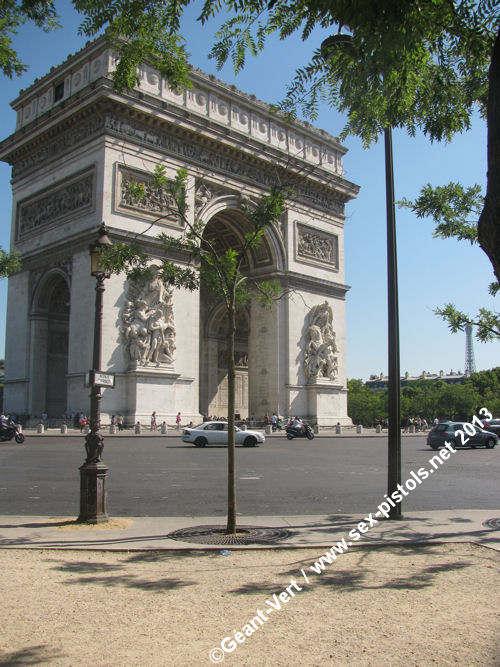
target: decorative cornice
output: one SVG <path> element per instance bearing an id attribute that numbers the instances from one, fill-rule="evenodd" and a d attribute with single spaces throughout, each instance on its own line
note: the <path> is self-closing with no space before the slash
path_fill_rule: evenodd
<path id="1" fill-rule="evenodd" d="M 13 180 L 24 177 L 52 160 L 59 160 L 65 155 L 99 137 L 108 136 L 149 148 L 155 152 L 176 158 L 183 164 L 189 163 L 203 172 L 215 172 L 267 190 L 277 184 L 277 163 L 264 153 L 249 155 L 223 143 L 208 140 L 204 135 L 194 133 L 128 108 L 121 104 L 110 102 L 105 105 L 93 105 L 94 114 L 90 115 L 84 110 L 81 118 L 77 115 L 63 122 L 58 130 L 52 127 L 43 137 L 39 135 L 34 145 L 26 144 L 8 155 L 9 162 L 14 163 Z M 305 205 L 343 218 L 345 202 L 356 196 L 358 188 L 341 177 L 328 175 L 328 184 L 321 179 L 321 174 L 314 171 L 308 176 L 297 175 L 293 184 L 294 200 Z M 287 172 L 288 177 L 300 168 L 301 162 L 291 160 Z"/>
<path id="2" fill-rule="evenodd" d="M 196 133 L 203 131 L 217 142 L 224 142 L 249 153 L 272 152 L 279 156 L 282 164 L 294 160 L 303 165 L 307 165 L 343 182 L 342 158 L 346 150 L 335 137 L 306 123 L 297 120 L 290 122 L 278 113 L 272 113 L 271 106 L 240 90 L 198 70 L 193 70 L 191 74 L 192 88 L 183 91 L 170 89 L 158 71 L 144 63 L 137 70 L 138 82 L 134 90 L 118 93 L 114 90 L 111 77 L 117 63 L 117 56 L 109 47 L 105 38 L 99 38 L 68 59 L 20 95 L 12 104 L 18 115 L 17 129 L 13 142 L 7 139 L 0 147 L 0 151 L 5 157 L 8 144 L 24 142 L 61 117 L 71 115 L 94 96 L 107 96 L 165 122 L 175 123 Z M 355 197 L 358 190 L 351 184 L 349 198 Z"/>

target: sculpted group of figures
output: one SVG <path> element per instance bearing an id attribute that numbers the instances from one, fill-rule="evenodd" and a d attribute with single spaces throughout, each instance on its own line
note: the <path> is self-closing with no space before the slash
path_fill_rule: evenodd
<path id="1" fill-rule="evenodd" d="M 152 280 L 144 284 L 129 282 L 126 305 L 122 316 L 122 335 L 124 344 L 126 360 L 143 366 L 151 364 L 157 365 L 164 364 L 170 364 L 174 361 L 175 343 L 175 330 L 172 301 L 172 291 L 166 287 L 158 276 L 158 268 L 153 268 L 154 276 Z"/>
<path id="2" fill-rule="evenodd" d="M 331 307 L 326 302 L 312 308 L 309 317 L 309 324 L 306 335 L 306 346 L 304 352 L 304 370 L 306 377 L 310 380 L 317 378 L 328 378 L 334 380 L 338 373 L 338 359 L 335 355 L 338 351 L 335 339 L 335 333 L 332 326 L 333 316 Z"/>

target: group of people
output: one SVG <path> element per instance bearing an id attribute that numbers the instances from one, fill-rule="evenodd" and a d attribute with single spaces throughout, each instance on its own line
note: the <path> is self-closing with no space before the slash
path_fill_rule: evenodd
<path id="1" fill-rule="evenodd" d="M 429 425 L 426 419 L 419 416 L 413 418 L 409 417 L 403 429 L 403 432 L 408 432 L 413 425 L 416 432 L 425 432 L 429 429 Z"/>
<path id="2" fill-rule="evenodd" d="M 154 410 L 151 416 L 151 431 L 156 431 L 158 428 L 157 414 Z M 180 430 L 182 418 L 181 419 L 181 414 L 179 411 L 176 416 L 175 423 L 176 421 L 176 430 Z"/>

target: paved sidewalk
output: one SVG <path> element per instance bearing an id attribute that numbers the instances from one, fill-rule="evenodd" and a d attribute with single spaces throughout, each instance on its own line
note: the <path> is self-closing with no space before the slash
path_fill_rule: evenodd
<path id="1" fill-rule="evenodd" d="M 120 432 L 110 433 L 109 426 L 102 426 L 101 431 L 105 438 L 140 437 L 146 436 L 162 438 L 181 437 L 183 427 L 178 431 L 175 426 L 169 426 L 166 433 L 163 435 L 160 428 L 153 432 L 148 426 L 142 425 L 140 434 L 136 434 L 135 428 L 128 428 Z M 366 437 L 388 438 L 388 433 L 386 429 L 378 432 L 373 428 L 363 428 L 362 433 L 357 433 L 356 427 L 343 427 L 340 434 L 336 433 L 335 428 L 325 427 L 321 427 L 319 433 L 315 434 L 315 437 L 336 437 L 340 438 L 349 437 L 359 438 Z M 85 433 L 76 428 L 68 428 L 67 433 L 61 433 L 61 428 L 51 428 L 45 429 L 43 433 L 38 433 L 36 428 L 31 427 L 23 429 L 23 433 L 27 436 L 47 437 L 51 436 L 56 437 L 85 437 Z M 265 434 L 266 438 L 282 437 L 286 437 L 285 430 L 266 433 L 264 428 L 258 427 L 251 427 L 251 430 L 259 431 Z M 402 431 L 401 437 L 426 437 L 429 432 L 415 432 L 411 433 Z"/>
<path id="2" fill-rule="evenodd" d="M 500 551 L 500 509 L 494 510 L 452 510 L 409 512 L 400 520 L 379 520 L 358 541 L 352 542 L 349 533 L 364 517 L 360 515 L 298 516 L 264 516 L 238 517 L 239 526 L 277 527 L 288 530 L 289 534 L 286 539 L 263 545 L 207 545 L 170 538 L 169 533 L 183 528 L 214 525 L 223 526 L 225 519 L 221 517 L 143 517 L 119 518 L 111 522 L 110 527 L 103 524 L 97 526 L 75 525 L 73 517 L 11 516 L 0 516 L 0 548 L 36 548 L 139 551 L 144 550 L 180 550 L 191 549 L 220 550 L 224 548 L 241 549 L 329 547 L 344 537 L 349 547 L 383 545 L 399 545 L 447 542 L 471 542 L 487 546 Z"/>

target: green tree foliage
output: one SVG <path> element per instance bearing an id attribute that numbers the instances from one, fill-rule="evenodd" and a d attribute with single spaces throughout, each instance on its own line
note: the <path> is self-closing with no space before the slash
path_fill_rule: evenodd
<path id="1" fill-rule="evenodd" d="M 419 416 L 431 422 L 435 417 L 442 419 L 469 420 L 481 407 L 485 407 L 496 417 L 500 418 L 500 366 L 491 370 L 473 374 L 462 384 L 448 384 L 441 380 L 416 380 L 401 389 L 401 420 L 404 425 L 409 418 Z M 369 388 L 360 380 L 348 380 L 348 413 L 354 423 L 361 423 L 368 427 L 374 425 L 378 419 L 386 417 L 387 411 L 387 390 L 374 390 Z"/>
<path id="2" fill-rule="evenodd" d="M 361 424 L 368 427 L 374 426 L 377 421 L 385 416 L 387 412 L 387 391 L 375 391 L 365 386 L 363 381 L 354 379 L 356 380 L 348 380 L 348 414 L 355 424 Z"/>
<path id="3" fill-rule="evenodd" d="M 162 233 L 157 237 L 160 244 L 159 253 L 163 255 L 159 276 L 165 284 L 191 291 L 199 289 L 201 283 L 225 305 L 226 325 L 228 396 L 228 504 L 227 533 L 234 534 L 236 530 L 235 440 L 234 436 L 235 370 L 234 348 L 237 311 L 246 306 L 251 299 L 257 299 L 264 304 L 270 304 L 280 291 L 280 285 L 269 281 L 258 282 L 249 280 L 241 270 L 248 251 L 259 246 L 267 229 L 279 223 L 284 212 L 285 194 L 281 188 L 277 187 L 251 205 L 242 207 L 244 233 L 242 245 L 234 248 L 228 248 L 221 252 L 205 233 L 206 223 L 190 216 L 186 197 L 187 171 L 181 168 L 174 179 L 167 178 L 164 166 L 158 165 L 153 175 L 154 186 L 162 189 L 173 204 L 166 216 L 170 218 L 174 217 L 182 223 L 183 234 L 175 236 Z M 151 258 L 136 245 L 121 243 L 102 251 L 103 265 L 112 273 L 125 272 L 129 278 L 137 279 L 150 277 Z M 140 184 L 133 184 L 127 195 L 140 199 L 144 196 Z M 171 259 L 173 255 L 179 257 L 178 262 Z"/>
<path id="4" fill-rule="evenodd" d="M 12 40 L 22 25 L 31 22 L 46 31 L 53 29 L 59 25 L 56 19 L 56 11 L 53 0 L 3 0 L 0 4 L 0 68 L 5 76 L 11 78 L 15 75 L 21 75 L 28 67 L 20 61 L 17 52 L 13 49 Z"/>
<path id="5" fill-rule="evenodd" d="M 21 263 L 19 253 L 15 251 L 8 253 L 4 250 L 0 248 L 0 278 L 4 278 L 21 269 Z"/>
<path id="6" fill-rule="evenodd" d="M 419 197 L 414 201 L 402 200 L 399 204 L 411 209 L 420 218 L 431 217 L 437 225 L 433 235 L 437 238 L 456 238 L 460 240 L 467 240 L 472 244 L 476 243 L 478 239 L 477 217 L 480 213 L 485 201 L 481 194 L 481 189 L 478 185 L 464 189 L 460 184 L 451 182 L 447 185 L 434 188 L 428 183 L 422 190 Z M 474 325 L 477 339 L 483 342 L 491 341 L 500 338 L 500 314 L 481 307 L 476 316 L 472 317 L 458 310 L 454 305 L 450 303 L 433 311 L 446 322 L 453 333 L 464 330 L 466 324 Z M 489 291 L 494 296 L 500 287 L 499 283 L 495 282 L 490 285 Z"/>

